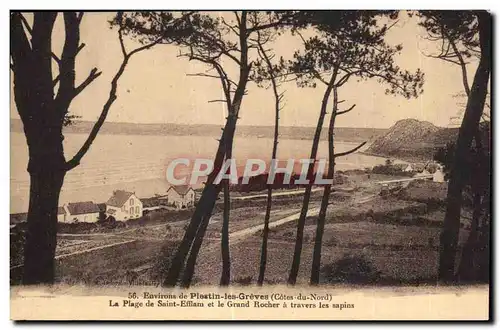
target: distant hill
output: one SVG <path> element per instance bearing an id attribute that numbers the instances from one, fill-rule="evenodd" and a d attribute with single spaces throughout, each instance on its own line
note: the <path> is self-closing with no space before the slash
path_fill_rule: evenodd
<path id="1" fill-rule="evenodd" d="M 195 136 L 201 136 L 220 137 L 222 125 L 197 124 L 193 125 L 169 124 L 142 124 L 110 122 L 105 122 L 99 133 L 104 134 L 146 135 Z M 340 127 L 336 129 L 335 134 L 337 141 L 348 142 L 359 142 L 366 141 L 370 142 L 374 140 L 385 133 L 388 129 L 366 128 L 354 128 Z M 236 130 L 236 136 L 241 137 L 272 138 L 274 133 L 274 127 L 270 126 L 243 126 L 239 125 Z M 314 136 L 315 127 L 280 127 L 280 138 L 285 139 L 310 140 Z M 72 125 L 64 128 L 64 133 L 89 133 L 95 122 L 85 121 L 75 121 Z M 23 126 L 21 121 L 17 119 L 11 119 L 11 132 L 23 132 Z M 322 133 L 322 139 L 326 139 L 328 129 L 324 128 Z"/>
<path id="2" fill-rule="evenodd" d="M 393 157 L 402 159 L 413 160 L 417 159 L 420 160 L 432 158 L 437 148 L 444 146 L 449 142 L 455 141 L 458 133 L 458 128 L 444 128 L 438 127 L 427 121 L 421 121 L 414 119 L 405 119 L 397 122 L 383 135 L 377 138 L 366 151 L 366 153 L 376 155 L 387 157 Z"/>

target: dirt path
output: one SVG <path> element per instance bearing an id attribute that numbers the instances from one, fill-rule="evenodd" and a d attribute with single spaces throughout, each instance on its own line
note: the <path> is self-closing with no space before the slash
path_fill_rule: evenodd
<path id="1" fill-rule="evenodd" d="M 77 234 L 63 233 L 58 233 L 57 236 L 62 238 L 67 237 L 100 237 L 105 238 L 115 236 L 120 236 L 120 235 L 129 233 L 140 228 L 144 229 L 148 229 L 164 227 L 167 225 L 165 224 L 173 225 L 184 222 L 188 221 L 188 219 L 184 220 L 160 224 L 151 225 L 147 225 L 139 227 L 135 227 L 121 231 L 114 232 L 100 233 Z"/>
<path id="2" fill-rule="evenodd" d="M 264 224 L 254 226 L 250 227 L 233 232 L 229 234 L 229 244 L 231 245 L 235 244 L 256 233 L 260 230 L 264 230 Z M 269 228 L 277 227 L 289 222 L 298 220 L 300 216 L 300 212 L 298 212 L 285 217 L 278 220 L 273 221 L 269 223 Z M 378 197 L 374 194 L 358 198 L 352 202 L 353 205 L 366 203 Z M 307 216 L 315 216 L 319 214 L 320 207 L 310 208 L 307 212 Z M 219 249 L 220 247 L 218 243 L 212 243 L 206 248 L 209 253 L 214 249 Z"/>
<path id="3" fill-rule="evenodd" d="M 295 190 L 293 191 L 277 192 L 273 192 L 273 197 L 278 196 L 296 195 L 300 195 L 304 194 L 304 190 Z M 267 194 L 255 194 L 257 195 L 241 196 L 236 196 L 230 198 L 233 200 L 245 200 L 258 198 L 267 197 Z M 315 192 L 321 190 L 323 190 L 323 188 L 319 187 L 311 190 L 311 192 Z"/>

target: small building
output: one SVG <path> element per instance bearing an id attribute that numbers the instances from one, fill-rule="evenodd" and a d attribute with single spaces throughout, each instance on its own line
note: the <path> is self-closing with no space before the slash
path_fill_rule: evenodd
<path id="1" fill-rule="evenodd" d="M 57 217 L 57 221 L 60 222 L 66 222 L 66 212 L 64 208 L 65 207 L 58 207 Z"/>
<path id="2" fill-rule="evenodd" d="M 434 173 L 433 174 L 433 181 L 436 182 L 442 183 L 445 182 L 445 174 L 443 172 L 441 167 L 438 167 Z"/>
<path id="3" fill-rule="evenodd" d="M 135 219 L 141 217 L 143 212 L 143 205 L 140 199 L 136 196 L 134 192 L 130 192 L 122 190 L 116 190 L 110 198 L 106 203 L 106 216 L 112 216 L 118 221 L 122 221 L 131 219 Z"/>
<path id="4" fill-rule="evenodd" d="M 91 201 L 82 202 L 68 203 L 63 206 L 65 213 L 64 219 L 63 221 L 68 223 L 83 222 L 97 222 L 99 219 L 99 206 Z M 58 218 L 59 220 L 59 213 Z"/>
<path id="5" fill-rule="evenodd" d="M 403 172 L 413 172 L 414 170 L 411 164 L 408 164 L 403 170 Z"/>
<path id="6" fill-rule="evenodd" d="M 168 204 L 180 209 L 183 208 L 187 208 L 193 206 L 195 202 L 195 192 L 191 186 L 185 185 L 181 185 L 177 186 L 170 186 L 165 197 Z"/>

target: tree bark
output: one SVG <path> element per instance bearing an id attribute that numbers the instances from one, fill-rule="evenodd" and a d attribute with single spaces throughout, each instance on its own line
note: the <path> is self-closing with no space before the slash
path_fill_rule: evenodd
<path id="1" fill-rule="evenodd" d="M 57 241 L 57 215 L 59 195 L 64 179 L 65 172 L 60 170 L 52 170 L 48 170 L 30 174 L 30 198 L 28 214 L 25 250 L 24 255 L 23 284 L 51 284 L 54 280 L 54 260 Z"/>
<path id="2" fill-rule="evenodd" d="M 325 221 L 332 185 L 325 185 L 319 214 L 318 216 L 314 247 L 310 281 L 310 285 L 319 285 L 319 278 L 321 263 L 321 257 L 322 241 L 324 230 Z M 338 98 L 337 93 L 337 88 L 334 86 L 333 93 L 333 107 L 328 130 L 328 142 L 329 158 L 327 178 L 331 180 L 334 176 L 335 161 L 334 150 L 334 132 L 335 122 L 337 115 Z"/>
<path id="3" fill-rule="evenodd" d="M 277 151 L 279 135 L 279 123 L 280 101 L 283 96 L 279 94 L 276 79 L 273 73 L 271 60 L 267 55 L 266 51 L 259 41 L 259 49 L 269 69 L 272 87 L 275 100 L 275 118 L 274 129 L 273 146 L 271 156 L 271 161 L 277 157 Z M 267 251 L 269 231 L 270 214 L 272 206 L 272 184 L 267 186 L 267 192 L 266 211 L 264 221 L 263 233 L 261 251 L 259 273 L 257 285 L 262 286 L 264 281 L 267 262 Z"/>
<path id="4" fill-rule="evenodd" d="M 229 228 L 230 206 L 229 180 L 225 180 L 224 184 L 224 200 L 223 221 L 221 233 L 221 247 L 222 267 L 222 271 L 220 281 L 220 286 L 225 286 L 229 285 L 230 281 L 230 271 L 231 267 L 230 262 L 229 239 Z M 231 159 L 230 153 L 227 159 Z"/>
<path id="5" fill-rule="evenodd" d="M 270 215 L 272 204 L 272 190 L 271 185 L 268 185 L 267 192 L 267 198 L 266 211 L 264 221 L 263 234 L 261 248 L 260 265 L 259 270 L 259 274 L 257 284 L 258 286 L 262 286 L 264 281 L 267 262 L 267 251 L 269 231 L 269 227 Z"/>
<path id="6" fill-rule="evenodd" d="M 455 280 L 454 272 L 457 248 L 458 236 L 460 225 L 460 214 L 462 203 L 462 193 L 464 185 L 465 169 L 465 164 L 471 145 L 472 140 L 476 133 L 483 110 L 485 102 L 491 66 L 491 16 L 486 12 L 480 12 L 478 15 L 479 27 L 479 33 L 481 52 L 481 58 L 474 77 L 473 84 L 468 99 L 464 117 L 459 132 L 454 162 L 450 175 L 448 187 L 446 212 L 443 226 L 440 237 L 440 250 L 438 280 L 442 282 L 451 282 Z"/>
<path id="7" fill-rule="evenodd" d="M 212 204 L 206 209 L 211 211 L 203 216 L 200 226 L 199 226 L 189 254 L 181 281 L 181 286 L 188 289 L 191 284 L 194 275 L 197 258 L 200 249 L 202 245 L 203 241 L 211 216 L 211 214 L 215 204 L 216 199 L 215 197 Z M 221 188 L 223 184 L 216 187 Z"/>
<path id="8" fill-rule="evenodd" d="M 294 252 L 290 273 L 289 272 L 288 284 L 295 285 L 299 271 L 301 256 L 303 241 L 303 234 L 312 188 L 312 181 L 306 187 L 304 195 L 303 203 L 299 219 L 297 225 L 297 231 Z M 318 121 L 313 141 L 311 152 L 310 159 L 314 160 L 316 159 L 319 142 L 322 128 L 326 114 L 328 99 L 331 93 L 336 77 L 336 73 L 334 73 L 325 91 L 322 102 Z M 314 164 L 310 164 L 308 168 L 307 177 L 311 180 L 314 173 Z"/>
<path id="9" fill-rule="evenodd" d="M 471 282 L 475 281 L 476 277 L 476 271 L 475 260 L 478 246 L 479 230 L 479 224 L 481 213 L 481 195 L 475 191 L 473 193 L 473 210 L 471 226 L 469 236 L 463 248 L 460 262 L 457 274 L 458 281 L 463 282 Z"/>

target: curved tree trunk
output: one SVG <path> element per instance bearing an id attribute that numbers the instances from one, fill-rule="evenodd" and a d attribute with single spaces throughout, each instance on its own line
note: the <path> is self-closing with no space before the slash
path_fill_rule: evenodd
<path id="1" fill-rule="evenodd" d="M 188 289 L 191 284 L 194 275 L 197 258 L 200 249 L 202 245 L 205 234 L 210 221 L 212 210 L 210 213 L 204 216 L 199 227 L 192 245 L 190 253 L 186 262 L 186 266 L 181 280 L 181 286 Z M 213 203 L 209 209 L 213 210 L 215 203 L 215 199 Z"/>
<path id="2" fill-rule="evenodd" d="M 484 108 L 491 66 L 491 17 L 489 13 L 485 12 L 478 13 L 479 29 L 479 35 L 481 50 L 481 58 L 474 77 L 473 83 L 462 123 L 457 140 L 454 164 L 451 171 L 448 187 L 446 212 L 443 226 L 440 237 L 440 245 L 439 268 L 438 277 L 440 282 L 451 282 L 455 280 L 454 274 L 459 230 L 460 226 L 460 214 L 462 203 L 462 193 L 464 185 L 465 164 L 471 145 L 472 140 L 478 129 L 478 125 Z"/>
<path id="3" fill-rule="evenodd" d="M 190 253 L 189 259 L 184 272 L 182 283 L 183 286 L 189 286 L 194 272 L 197 256 L 217 198 L 222 188 L 222 184 L 214 185 L 213 183 L 217 175 L 223 164 L 227 150 L 232 150 L 233 139 L 239 112 L 248 80 L 251 68 L 251 64 L 248 63 L 247 24 L 246 20 L 247 12 L 243 11 L 240 18 L 239 28 L 240 50 L 240 73 L 238 83 L 233 98 L 222 136 L 219 145 L 214 162 L 214 169 L 207 179 L 207 183 L 189 225 L 174 257 L 169 270 L 163 284 L 165 286 L 175 286 L 178 280 L 185 263 L 188 253 Z"/>
<path id="4" fill-rule="evenodd" d="M 194 274 L 197 257 L 203 241 L 218 195 L 225 184 L 225 181 L 215 185 L 216 196 L 215 194 L 206 209 L 195 237 L 191 248 L 182 279 L 182 287 L 189 287 L 191 283 Z M 226 137 L 227 139 L 225 143 L 226 147 L 224 155 L 227 151 L 232 149 L 234 134 L 237 118 L 235 115 L 228 115 L 229 128 L 229 133 Z M 217 175 L 220 169 L 218 171 L 214 171 L 213 181 Z"/>
<path id="5" fill-rule="evenodd" d="M 293 258 L 288 280 L 288 284 L 295 285 L 299 271 L 301 256 L 303 241 L 304 228 L 308 210 L 312 187 L 312 181 L 306 187 L 304 195 L 303 203 L 299 219 L 297 225 L 297 231 L 294 252 Z M 311 152 L 310 159 L 314 160 L 316 159 L 319 142 L 322 128 L 326 114 L 328 99 L 331 93 L 336 76 L 336 74 L 333 74 L 324 94 L 321 106 L 320 113 L 313 141 Z M 314 173 L 314 164 L 310 164 L 308 168 L 307 177 L 311 180 Z"/>
<path id="6" fill-rule="evenodd" d="M 319 278 L 321 263 L 321 258 L 322 240 L 324 232 L 325 219 L 329 201 L 329 197 L 331 192 L 331 185 L 326 185 L 324 189 L 319 215 L 318 216 L 312 264 L 310 280 L 310 285 L 315 285 L 319 284 Z M 327 178 L 331 180 L 334 176 L 335 159 L 334 152 L 334 132 L 335 122 L 337 115 L 337 108 L 338 102 L 337 89 L 336 86 L 333 90 L 333 107 L 328 130 L 328 142 L 329 158 Z"/>
<path id="7" fill-rule="evenodd" d="M 197 206 L 182 240 L 177 249 L 177 251 L 172 260 L 171 265 L 163 283 L 164 286 L 176 286 L 179 276 L 184 269 L 184 265 L 187 257 L 195 238 L 202 234 L 204 235 L 204 230 L 199 231 L 202 227 L 207 214 L 211 215 L 217 198 L 221 190 L 222 186 L 213 184 L 217 175 L 223 164 L 225 152 L 224 142 L 227 135 L 234 135 L 234 131 L 236 123 L 232 123 L 229 116 L 228 118 L 220 140 L 214 163 L 214 169 L 207 178 L 207 182 L 204 188 Z M 194 264 L 192 268 L 194 269 Z"/>

